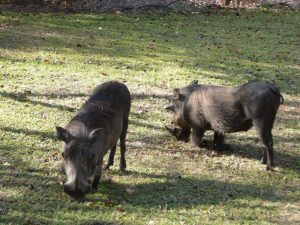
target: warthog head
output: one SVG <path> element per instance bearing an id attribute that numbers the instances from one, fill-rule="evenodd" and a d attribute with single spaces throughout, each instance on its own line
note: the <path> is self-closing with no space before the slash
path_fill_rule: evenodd
<path id="1" fill-rule="evenodd" d="M 65 129 L 61 127 L 56 127 L 58 139 L 64 142 L 62 155 L 63 159 L 64 170 L 67 177 L 67 181 L 64 185 L 64 191 L 73 197 L 82 197 L 92 188 L 88 181 L 88 178 L 92 177 L 98 162 L 97 161 L 98 157 L 95 150 L 96 146 L 101 148 L 101 138 L 103 134 L 104 128 L 96 129 L 90 132 L 86 137 L 78 138 L 73 136 Z"/>
<path id="2" fill-rule="evenodd" d="M 179 88 L 174 89 L 172 98 L 170 99 L 170 103 L 164 108 L 168 111 L 172 112 L 171 122 L 175 127 L 176 128 L 172 128 L 166 127 L 169 132 L 179 140 L 188 141 L 190 133 L 191 128 L 183 118 L 182 111 L 185 99 L 189 94 L 199 86 L 197 81 L 192 81 L 189 85 Z"/>

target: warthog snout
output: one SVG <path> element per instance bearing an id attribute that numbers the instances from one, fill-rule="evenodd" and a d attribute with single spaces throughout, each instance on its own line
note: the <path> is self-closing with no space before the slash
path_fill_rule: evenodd
<path id="1" fill-rule="evenodd" d="M 64 192 L 65 192 L 71 196 L 74 197 L 82 197 L 88 192 L 91 190 L 91 186 L 88 183 L 84 182 L 77 182 L 77 186 L 75 183 L 68 183 L 64 184 Z"/>

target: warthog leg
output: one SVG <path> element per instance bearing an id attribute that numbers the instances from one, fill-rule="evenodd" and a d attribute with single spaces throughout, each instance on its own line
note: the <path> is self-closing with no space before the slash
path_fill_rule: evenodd
<path id="1" fill-rule="evenodd" d="M 104 168 L 106 170 L 108 170 L 110 166 L 112 166 L 114 163 L 114 157 L 116 150 L 116 144 L 110 151 L 108 162 Z"/>
<path id="2" fill-rule="evenodd" d="M 230 150 L 230 146 L 224 143 L 225 135 L 221 133 L 218 132 L 214 132 L 214 145 L 213 149 L 217 151 L 219 151 Z"/>
<path id="3" fill-rule="evenodd" d="M 200 147 L 202 142 L 202 139 L 204 135 L 205 131 L 203 128 L 192 128 L 191 137 L 191 142 L 192 146 L 196 147 Z"/>
<path id="4" fill-rule="evenodd" d="M 267 150 L 265 147 L 264 150 L 263 156 L 261 160 L 262 165 L 263 164 L 267 164 Z"/>
<path id="5" fill-rule="evenodd" d="M 96 168 L 94 172 L 94 176 L 93 180 L 92 185 L 93 188 L 97 188 L 99 184 L 101 176 L 102 176 L 102 171 L 103 157 L 101 157 L 98 162 Z"/>
<path id="6" fill-rule="evenodd" d="M 128 126 L 128 118 L 124 118 L 123 123 L 123 128 L 120 138 L 120 148 L 121 152 L 120 163 L 120 171 L 125 171 L 126 167 L 126 161 L 125 157 L 126 147 L 126 138 Z"/>
<path id="7" fill-rule="evenodd" d="M 224 144 L 224 140 L 225 136 L 221 133 L 217 132 L 214 132 L 214 143 L 216 146 L 220 146 Z"/>
<path id="8" fill-rule="evenodd" d="M 266 169 L 268 170 L 272 170 L 274 168 L 273 149 L 273 140 L 271 131 L 273 123 L 268 123 L 268 121 L 260 120 L 256 120 L 258 121 L 254 121 L 254 125 L 257 133 L 263 143 L 265 147 L 262 162 L 265 163 L 265 161 L 267 165 Z"/>

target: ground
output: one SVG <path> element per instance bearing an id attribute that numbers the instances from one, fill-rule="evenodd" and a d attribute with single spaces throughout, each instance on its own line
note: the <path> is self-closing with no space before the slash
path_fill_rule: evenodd
<path id="1" fill-rule="evenodd" d="M 60 13 L 23 13 L 4 11 L 0 14 L 0 211 L 0 224 L 300 224 L 300 218 L 300 99 L 300 17 L 299 12 L 276 9 L 258 9 L 243 11 L 241 17 L 236 17 L 233 11 L 203 12 L 188 15 L 169 13 L 64 14 Z M 226 141 L 233 149 L 222 154 L 201 148 L 192 148 L 189 144 L 176 141 L 164 127 L 170 123 L 170 114 L 163 109 L 174 88 L 184 85 L 198 79 L 200 83 L 233 86 L 253 80 L 268 80 L 280 88 L 285 100 L 279 109 L 273 131 L 276 171 L 265 171 L 265 166 L 260 163 L 263 147 L 254 130 L 244 133 L 228 134 Z M 118 169 L 119 150 L 117 152 L 115 165 L 104 174 L 98 191 L 87 195 L 84 201 L 78 202 L 63 193 L 62 185 L 66 180 L 60 166 L 61 158 L 61 143 L 55 138 L 55 125 L 65 126 L 91 92 L 96 85 L 109 80 L 118 80 L 125 83 L 130 90 L 133 98 L 127 142 L 127 173 L 120 173 Z M 211 138 L 212 133 L 208 132 L 206 139 Z"/>

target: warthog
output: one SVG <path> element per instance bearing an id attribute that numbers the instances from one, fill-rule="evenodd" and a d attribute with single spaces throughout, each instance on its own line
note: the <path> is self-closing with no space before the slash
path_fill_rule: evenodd
<path id="1" fill-rule="evenodd" d="M 97 86 L 87 101 L 83 105 L 76 116 L 72 118 L 65 129 L 61 127 L 56 127 L 58 139 L 64 142 L 62 155 L 63 157 L 64 169 L 67 177 L 67 181 L 64 185 L 64 191 L 74 197 L 83 197 L 85 193 L 92 189 L 87 179 L 93 176 L 92 187 L 97 188 L 102 174 L 102 170 L 103 158 L 110 148 L 111 149 L 108 162 L 106 169 L 113 164 L 118 140 L 120 137 L 120 146 L 121 152 L 120 169 L 125 171 L 126 165 L 125 154 L 126 148 L 125 141 L 128 125 L 128 118 L 130 110 L 131 98 L 128 88 L 123 84 L 116 81 L 110 81 Z"/>
<path id="2" fill-rule="evenodd" d="M 265 147 L 262 163 L 267 164 L 267 169 L 271 169 L 274 167 L 273 152 L 273 140 L 271 132 L 279 105 L 283 103 L 283 98 L 278 89 L 270 83 L 264 82 L 252 82 L 236 87 L 226 87 L 207 85 L 200 85 L 193 81 L 191 84 L 179 89 L 174 89 L 175 96 L 172 100 L 171 104 L 165 108 L 173 112 L 173 116 L 172 123 L 179 127 L 169 131 L 179 139 L 185 139 L 191 134 L 190 138 L 193 145 L 200 146 L 206 129 L 215 131 L 214 140 L 215 146 L 221 146 L 224 141 L 224 134 L 233 132 L 248 131 L 254 125 L 257 133 Z"/>

